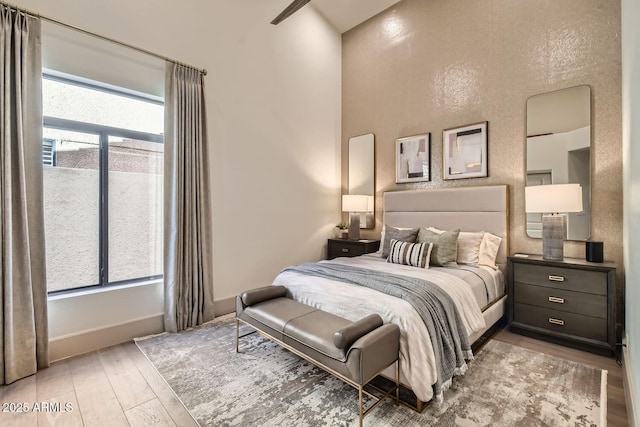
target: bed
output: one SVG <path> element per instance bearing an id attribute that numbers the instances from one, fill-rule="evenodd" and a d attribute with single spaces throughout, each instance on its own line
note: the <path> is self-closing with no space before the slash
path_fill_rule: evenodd
<path id="1" fill-rule="evenodd" d="M 339 258 L 318 263 L 327 267 L 327 263 L 344 268 L 366 269 L 372 278 L 389 274 L 429 281 L 445 291 L 451 298 L 458 310 L 469 343 L 474 343 L 505 314 L 506 300 L 504 281 L 508 251 L 508 187 L 504 185 L 492 186 L 385 192 L 383 222 L 386 226 L 399 228 L 430 227 L 443 230 L 458 229 L 471 232 L 485 231 L 502 239 L 495 257 L 495 267 L 462 265 L 458 268 L 432 267 L 425 269 L 390 263 L 378 253 L 352 258 Z M 294 269 L 286 269 L 276 277 L 273 284 L 286 286 L 294 300 L 354 321 L 373 313 L 379 314 L 385 322 L 397 324 L 401 332 L 400 353 L 401 382 L 415 393 L 417 400 L 416 409 L 421 410 L 423 403 L 432 400 L 441 401 L 450 381 L 436 386 L 439 371 L 436 365 L 439 352 L 435 348 L 424 322 L 414 307 L 407 300 L 385 294 L 373 289 L 344 282 L 340 280 L 304 274 Z M 465 374 L 465 364 L 457 368 L 456 375 Z"/>

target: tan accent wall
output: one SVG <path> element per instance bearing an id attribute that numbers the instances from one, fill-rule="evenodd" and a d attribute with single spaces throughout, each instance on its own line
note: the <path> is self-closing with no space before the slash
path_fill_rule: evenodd
<path id="1" fill-rule="evenodd" d="M 542 253 L 541 240 L 526 237 L 524 208 L 526 101 L 530 96 L 582 84 L 588 84 L 592 90 L 593 159 L 592 168 L 592 239 L 604 241 L 605 258 L 618 262 L 618 278 L 622 279 L 622 199 L 620 2 L 596 0 L 530 1 L 496 0 L 405 0 L 343 35 L 342 164 L 343 188 L 346 188 L 347 142 L 351 136 L 372 132 L 376 142 L 376 229 L 362 232 L 365 237 L 379 236 L 382 225 L 382 192 L 393 190 L 455 186 L 474 186 L 506 183 L 510 185 L 511 243 L 510 252 Z M 450 181 L 442 180 L 442 129 L 488 120 L 489 178 Z M 395 184 L 395 139 L 431 131 L 431 182 L 412 184 Z M 566 242 L 564 256 L 585 257 L 584 242 Z"/>

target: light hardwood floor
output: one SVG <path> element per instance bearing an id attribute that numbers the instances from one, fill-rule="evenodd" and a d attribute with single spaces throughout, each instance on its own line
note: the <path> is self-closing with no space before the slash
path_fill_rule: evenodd
<path id="1" fill-rule="evenodd" d="M 19 426 L 77 426 L 81 427 L 160 426 L 198 426 L 172 391 L 132 341 L 130 342 L 54 363 L 48 368 L 8 386 L 0 386 L 0 402 L 24 402 L 33 406 L 34 402 L 54 401 L 72 405 L 72 412 L 59 412 L 0 413 L 0 427 Z"/>
<path id="2" fill-rule="evenodd" d="M 25 403 L 32 409 L 35 402 L 59 402 L 62 408 L 69 404 L 72 410 L 67 412 L 47 411 L 20 413 L 0 412 L 0 427 L 61 426 L 111 427 L 128 426 L 198 426 L 161 377 L 133 343 L 127 343 L 55 363 L 51 367 L 8 386 L 0 386 L 0 402 Z M 537 351 L 599 368 L 608 370 L 608 426 L 628 426 L 622 380 L 622 371 L 613 358 L 607 358 L 514 334 L 502 329 L 492 338 Z"/>

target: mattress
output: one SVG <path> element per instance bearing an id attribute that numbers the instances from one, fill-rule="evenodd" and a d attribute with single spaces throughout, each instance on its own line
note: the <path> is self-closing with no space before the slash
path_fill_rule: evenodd
<path id="1" fill-rule="evenodd" d="M 286 270 L 277 276 L 272 284 L 286 286 L 294 299 L 322 310 L 355 321 L 374 313 L 380 314 L 384 322 L 397 324 L 400 328 L 400 364 L 402 381 L 411 387 L 418 398 L 423 401 L 429 401 L 434 397 L 432 386 L 436 381 L 435 355 L 424 323 L 412 305 L 405 301 L 368 288 L 333 280 L 303 275 Z M 486 326 L 482 313 L 482 309 L 504 294 L 504 281 L 501 272 L 489 268 L 475 267 L 445 268 L 433 267 L 426 269 L 388 263 L 377 255 L 366 255 L 353 258 L 337 258 L 326 262 L 344 264 L 369 269 L 371 273 L 382 272 L 421 278 L 434 283 L 450 295 L 461 316 L 463 324 L 468 336 L 483 330 Z"/>

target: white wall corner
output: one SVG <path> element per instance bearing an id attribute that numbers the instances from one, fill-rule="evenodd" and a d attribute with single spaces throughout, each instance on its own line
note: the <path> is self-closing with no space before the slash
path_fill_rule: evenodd
<path id="1" fill-rule="evenodd" d="M 623 369 L 624 367 L 623 378 L 624 388 L 628 419 L 630 426 L 640 427 L 640 397 L 634 381 L 632 356 L 628 349 L 628 345 L 623 348 Z M 628 343 L 628 338 L 626 335 L 624 342 Z"/>

